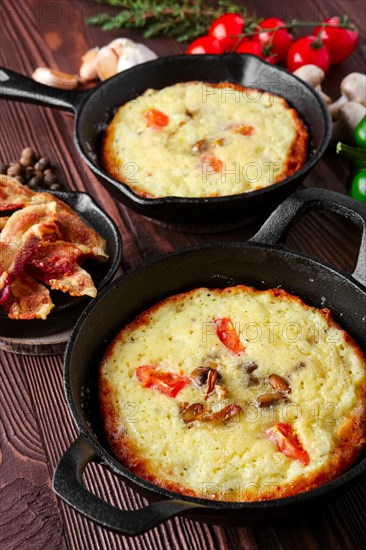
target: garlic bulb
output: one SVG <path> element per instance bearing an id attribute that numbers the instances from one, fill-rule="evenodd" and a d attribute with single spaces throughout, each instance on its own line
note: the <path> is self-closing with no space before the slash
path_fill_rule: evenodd
<path id="1" fill-rule="evenodd" d="M 136 43 L 128 39 L 122 38 L 117 40 L 113 42 L 119 42 L 120 54 L 117 68 L 118 72 L 128 69 L 134 66 L 157 58 L 157 55 L 149 48 L 143 44 L 139 43 Z"/>
<path id="2" fill-rule="evenodd" d="M 122 71 L 144 62 L 157 58 L 157 55 L 149 48 L 142 44 L 133 42 L 132 40 L 125 38 L 119 38 L 114 40 L 99 50 L 96 56 L 96 68 L 98 76 L 102 81 Z"/>

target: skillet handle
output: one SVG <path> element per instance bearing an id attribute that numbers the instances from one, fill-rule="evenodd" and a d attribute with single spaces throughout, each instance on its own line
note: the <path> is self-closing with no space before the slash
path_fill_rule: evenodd
<path id="1" fill-rule="evenodd" d="M 184 511 L 202 507 L 193 503 L 176 500 L 167 500 L 153 503 L 136 511 L 125 511 L 111 505 L 88 491 L 82 483 L 82 475 L 88 463 L 92 461 L 98 461 L 98 457 L 94 449 L 83 436 L 79 436 L 61 458 L 55 470 L 52 485 L 56 494 L 72 507 L 85 516 L 107 528 L 114 530 L 124 535 L 132 536 L 141 534 Z"/>
<path id="2" fill-rule="evenodd" d="M 6 98 L 12 100 L 47 105 L 56 108 L 68 111 L 75 111 L 80 101 L 90 93 L 89 91 L 66 90 L 44 85 L 28 77 L 19 74 L 4 67 L 0 67 L 0 98 Z"/>
<path id="3" fill-rule="evenodd" d="M 310 188 L 305 190 L 295 193 L 279 205 L 255 235 L 251 238 L 249 242 L 266 244 L 278 244 L 284 237 L 292 226 L 307 212 L 322 209 L 333 212 L 351 220 L 362 230 L 362 237 L 359 251 L 356 266 L 352 274 L 353 278 L 364 286 L 366 286 L 366 206 L 359 202 L 345 195 L 324 189 L 316 188 Z"/>

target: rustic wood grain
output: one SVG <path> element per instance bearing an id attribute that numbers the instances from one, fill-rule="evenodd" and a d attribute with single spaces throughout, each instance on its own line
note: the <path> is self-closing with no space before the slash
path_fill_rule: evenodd
<path id="1" fill-rule="evenodd" d="M 0 548 L 4 550 L 23 549 L 71 549 L 75 550 L 114 549 L 153 550 L 162 548 L 235 550 L 284 549 L 362 549 L 366 543 L 366 482 L 362 483 L 330 505 L 314 510 L 307 516 L 278 524 L 249 528 L 227 528 L 205 525 L 178 518 L 133 539 L 120 536 L 103 529 L 76 513 L 53 495 L 50 481 L 57 461 L 76 436 L 77 432 L 65 403 L 62 386 L 62 357 L 23 357 L 0 352 L 0 426 Z M 154 224 L 112 200 L 78 156 L 72 141 L 73 120 L 70 115 L 37 106 L 0 101 L 0 161 L 16 159 L 23 146 L 32 145 L 38 152 L 50 157 L 57 166 L 66 186 L 73 190 L 89 191 L 100 202 L 117 223 L 122 235 L 126 260 L 132 266 L 163 253 L 207 242 L 243 241 L 255 233 L 261 222 L 257 222 L 241 229 L 220 234 L 198 235 L 176 232 Z M 101 8 L 92 2 L 38 0 L 4 1 L 0 4 L 0 64 L 30 76 L 36 66 L 46 65 L 68 72 L 77 72 L 81 55 L 90 47 L 101 45 L 122 34 L 142 42 L 141 34 L 135 31 L 106 33 L 83 24 L 83 17 L 98 12 Z M 318 256 L 342 269 L 350 271 L 354 265 L 360 239 L 354 226 L 334 216 L 317 213 L 303 217 L 286 240 L 287 246 Z M 326 91 L 336 98 L 340 79 L 351 70 L 364 70 L 365 48 L 365 17 L 364 0 L 347 0 L 287 2 L 274 0 L 262 3 L 251 1 L 244 3 L 261 16 L 277 16 L 285 18 L 318 19 L 334 14 L 348 13 L 362 29 L 361 43 L 356 53 L 341 65 L 334 67 L 327 78 Z M 134 509 L 147 503 L 118 479 L 94 464 L 86 471 L 86 484 L 92 491 L 121 508 Z M 349 168 L 345 161 L 329 151 L 305 180 L 304 187 L 319 186 L 345 193 Z M 183 52 L 184 47 L 169 39 L 154 39 L 147 43 L 161 56 Z"/>

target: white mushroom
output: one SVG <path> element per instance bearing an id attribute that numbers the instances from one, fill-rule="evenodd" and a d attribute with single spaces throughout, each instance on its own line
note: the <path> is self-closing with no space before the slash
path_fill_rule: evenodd
<path id="1" fill-rule="evenodd" d="M 97 70 L 97 65 L 96 61 L 99 48 L 95 47 L 87 51 L 82 58 L 82 64 L 79 72 L 81 80 L 86 82 L 98 79 Z"/>
<path id="2" fill-rule="evenodd" d="M 69 74 L 45 67 L 39 67 L 35 69 L 31 77 L 36 81 L 46 85 L 63 89 L 69 89 L 69 90 L 77 88 L 79 85 L 79 80 L 78 75 Z"/>
<path id="3" fill-rule="evenodd" d="M 366 75 L 361 73 L 354 72 L 347 75 L 342 81 L 340 87 L 341 94 L 340 98 L 329 106 L 330 111 L 333 119 L 336 120 L 339 115 L 340 108 L 348 102 L 356 102 L 366 107 Z"/>
<path id="4" fill-rule="evenodd" d="M 324 93 L 321 88 L 321 84 L 325 78 L 325 74 L 323 70 L 319 67 L 315 65 L 311 64 L 307 64 L 296 69 L 293 74 L 297 76 L 303 80 L 316 90 L 320 96 L 327 105 L 333 102 L 332 101 L 331 98 Z"/>
<path id="5" fill-rule="evenodd" d="M 338 109 L 338 120 L 333 124 L 332 141 L 344 141 L 350 143 L 354 143 L 354 130 L 358 124 L 366 114 L 366 107 L 355 101 L 348 101 Z"/>

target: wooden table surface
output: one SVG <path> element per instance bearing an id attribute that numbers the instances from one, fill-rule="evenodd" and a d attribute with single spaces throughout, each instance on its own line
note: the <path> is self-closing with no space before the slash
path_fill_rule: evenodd
<path id="1" fill-rule="evenodd" d="M 128 538 L 107 531 L 74 512 L 54 495 L 51 488 L 51 477 L 58 460 L 77 434 L 64 400 L 62 385 L 62 356 L 39 357 L 14 355 L 1 352 L 0 418 L 1 422 L 0 463 L 0 546 L 1 550 L 20 549 L 111 549 L 120 548 L 143 549 L 173 548 L 190 549 L 257 549 L 364 548 L 366 543 L 366 483 L 362 482 L 346 495 L 298 520 L 251 528 L 225 528 L 205 525 L 180 518 L 173 519 L 141 536 Z M 210 235 L 196 235 L 171 231 L 154 224 L 112 200 L 79 158 L 72 140 L 73 119 L 70 115 L 47 108 L 1 100 L 0 123 L 1 161 L 15 160 L 24 146 L 30 145 L 56 163 L 66 188 L 87 191 L 99 201 L 116 222 L 122 235 L 125 259 L 133 266 L 160 254 L 200 243 L 244 240 L 254 234 L 259 224 L 253 224 L 240 230 Z M 38 66 L 48 66 L 68 72 L 77 72 L 82 54 L 90 47 L 102 45 L 121 34 L 142 42 L 140 32 L 105 32 L 82 23 L 84 16 L 96 13 L 101 7 L 86 1 L 17 1 L 3 0 L 0 5 L 1 65 L 28 75 Z M 341 269 L 350 270 L 355 262 L 360 236 L 354 226 L 335 216 L 319 213 L 305 216 L 286 239 L 288 246 L 319 257 Z M 333 14 L 349 14 L 361 30 L 366 28 L 364 0 L 303 1 L 294 3 L 278 0 L 261 3 L 252 0 L 246 4 L 260 15 L 317 20 Z M 129 509 L 140 507 L 146 502 L 115 477 L 96 466 L 88 469 L 86 483 L 93 491 L 110 502 Z M 349 168 L 346 162 L 335 155 L 332 148 L 304 181 L 303 187 L 318 186 L 345 193 Z M 348 61 L 332 68 L 326 80 L 325 89 L 336 98 L 341 78 L 352 71 L 365 69 L 365 35 L 362 30 L 360 46 Z M 172 39 L 153 39 L 147 43 L 160 56 L 179 53 L 185 50 Z"/>

